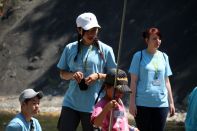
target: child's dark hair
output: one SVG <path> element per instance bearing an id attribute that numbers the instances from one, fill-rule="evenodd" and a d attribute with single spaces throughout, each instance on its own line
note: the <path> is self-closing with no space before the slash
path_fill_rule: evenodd
<path id="1" fill-rule="evenodd" d="M 148 29 L 144 31 L 142 35 L 144 39 L 149 38 L 151 34 L 155 34 L 159 36 L 161 40 L 162 36 L 158 28 L 152 27 L 150 28 L 148 28 Z"/>
<path id="2" fill-rule="evenodd" d="M 83 37 L 86 31 L 87 30 L 82 29 L 82 36 L 79 32 L 78 35 L 78 40 L 77 53 L 75 57 L 74 58 L 74 63 L 77 59 L 77 57 L 80 51 L 81 47 L 81 40 Z M 94 44 L 96 48 L 97 48 L 101 58 L 105 61 L 103 52 L 101 50 L 99 45 L 98 38 L 95 38 Z M 80 26 L 79 28 L 81 28 Z"/>
<path id="3" fill-rule="evenodd" d="M 25 103 L 27 104 L 31 99 L 32 101 L 32 98 L 27 98 L 29 99 L 25 99 L 24 102 Z"/>

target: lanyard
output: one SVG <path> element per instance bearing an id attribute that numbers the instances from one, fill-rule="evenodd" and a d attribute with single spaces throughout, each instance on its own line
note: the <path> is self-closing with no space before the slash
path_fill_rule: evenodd
<path id="1" fill-rule="evenodd" d="M 85 59 L 83 61 L 83 57 L 82 59 L 83 55 L 81 58 L 82 60 L 84 70 L 86 73 L 87 67 L 87 61 L 90 53 L 93 49 L 93 47 L 94 46 L 90 45 L 87 51 L 87 53 L 86 58 L 84 55 Z M 81 49 L 80 53 L 81 51 L 81 55 L 83 53 L 83 49 Z"/>
<path id="2" fill-rule="evenodd" d="M 158 67 L 159 63 L 158 55 L 156 55 L 156 57 L 154 61 L 152 61 L 153 66 L 155 70 L 155 72 L 154 79 L 158 79 L 159 73 Z"/>

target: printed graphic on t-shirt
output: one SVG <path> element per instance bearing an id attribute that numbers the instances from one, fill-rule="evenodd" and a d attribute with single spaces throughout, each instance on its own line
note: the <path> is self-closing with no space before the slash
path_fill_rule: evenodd
<path id="1" fill-rule="evenodd" d="M 124 112 L 123 111 L 115 110 L 114 113 L 114 117 L 117 118 L 123 118 L 124 116 Z"/>

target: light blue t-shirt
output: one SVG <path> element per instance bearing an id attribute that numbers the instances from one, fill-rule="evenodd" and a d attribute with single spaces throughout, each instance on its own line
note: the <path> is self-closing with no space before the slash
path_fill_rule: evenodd
<path id="1" fill-rule="evenodd" d="M 102 52 L 103 52 L 103 56 L 101 55 L 96 47 L 92 45 L 88 46 L 81 44 L 81 49 L 78 54 L 76 62 L 74 62 L 74 58 L 77 53 L 77 47 L 78 43 L 77 41 L 66 45 L 66 46 L 57 65 L 58 68 L 65 71 L 70 72 L 82 71 L 86 77 L 93 73 L 105 73 L 108 69 L 117 67 L 116 66 L 115 57 L 113 51 L 111 47 L 99 41 L 99 45 Z M 81 91 L 76 80 L 70 80 L 69 87 L 65 94 L 63 102 L 63 106 L 69 107 L 75 110 L 83 112 L 92 112 L 95 100 L 97 97 L 102 84 L 102 83 L 101 79 L 96 81 L 90 85 L 89 86 L 87 90 L 83 91 Z"/>
<path id="2" fill-rule="evenodd" d="M 136 90 L 136 104 L 137 106 L 154 107 L 167 107 L 169 106 L 168 101 L 168 95 L 166 86 L 165 82 L 165 78 L 171 75 L 172 75 L 171 69 L 169 63 L 168 56 L 160 51 L 157 51 L 154 55 L 149 53 L 145 50 L 139 51 L 134 54 L 129 70 L 130 73 L 138 76 L 138 80 Z M 155 71 L 157 71 L 157 75 L 156 76 Z M 142 55 L 142 59 L 141 56 L 141 54 Z M 156 78 L 154 77 L 157 76 Z M 141 61 L 140 60 L 141 57 Z"/>
<path id="3" fill-rule="evenodd" d="M 189 96 L 188 103 L 187 116 L 186 114 L 185 125 L 186 131 L 197 131 L 197 87 L 195 87 Z"/>
<path id="4" fill-rule="evenodd" d="M 16 115 L 9 123 L 6 128 L 6 131 L 30 131 L 30 129 L 31 123 L 26 121 L 24 116 L 22 116 L 24 115 L 20 113 Z M 34 131 L 42 131 L 41 127 L 37 119 L 36 119 L 32 117 L 31 119 L 33 122 Z"/>

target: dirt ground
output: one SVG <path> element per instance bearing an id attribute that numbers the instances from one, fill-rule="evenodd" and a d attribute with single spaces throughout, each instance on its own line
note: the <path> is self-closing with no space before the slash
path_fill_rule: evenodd
<path id="1" fill-rule="evenodd" d="M 43 114 L 48 114 L 59 115 L 59 114 L 61 110 L 61 105 L 63 98 L 62 96 L 45 96 L 42 100 L 41 98 L 40 107 L 40 113 Z M 0 96 L 0 111 L 7 112 L 9 112 L 16 113 L 20 111 L 20 105 L 18 100 L 18 96 Z M 180 111 L 175 113 L 175 116 L 171 117 L 168 117 L 168 121 L 180 122 L 184 122 L 186 114 L 186 112 L 180 112 Z M 133 119 L 133 118 L 129 113 L 127 108 L 127 111 L 129 119 Z"/>

